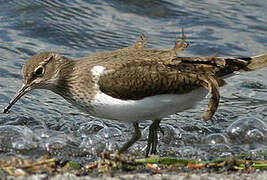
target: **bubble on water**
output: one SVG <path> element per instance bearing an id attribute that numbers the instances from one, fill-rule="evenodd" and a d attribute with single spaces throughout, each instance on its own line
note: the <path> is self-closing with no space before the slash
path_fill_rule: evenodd
<path id="1" fill-rule="evenodd" d="M 192 124 L 187 124 L 182 126 L 181 129 L 185 131 L 192 132 L 200 133 L 201 134 L 205 133 L 205 134 L 209 133 L 214 132 L 214 126 L 213 129 L 210 129 L 210 127 L 208 127 L 205 125 L 194 124 L 190 123 Z M 203 121 L 201 118 L 199 122 L 202 123 L 203 123 Z"/>
<path id="2" fill-rule="evenodd" d="M 224 157 L 232 155 L 233 151 L 232 151 L 231 147 L 225 144 L 216 144 L 212 145 L 209 149 L 209 153 L 216 157 Z"/>
<path id="3" fill-rule="evenodd" d="M 66 148 L 66 146 L 70 146 L 76 142 L 74 137 L 63 132 L 51 130 L 39 130 L 38 134 L 41 139 L 40 142 L 40 147 L 49 152 L 52 152 L 56 150 L 61 150 Z"/>
<path id="4" fill-rule="evenodd" d="M 177 139 L 180 138 L 181 134 L 181 133 L 183 130 L 179 128 L 176 128 L 168 124 L 161 123 L 160 125 L 160 129 L 158 131 L 158 136 L 160 143 L 163 143 L 169 145 L 174 144 Z M 140 140 L 143 141 L 147 141 L 149 134 L 149 126 L 147 126 L 142 132 L 142 136 Z"/>
<path id="5" fill-rule="evenodd" d="M 106 126 L 101 122 L 99 121 L 92 121 L 82 124 L 78 131 L 79 134 L 84 137 L 90 135 L 90 134 L 94 134 L 98 132 Z"/>
<path id="6" fill-rule="evenodd" d="M 176 155 L 179 157 L 183 158 L 187 158 L 199 160 L 207 160 L 210 155 L 207 152 L 203 151 L 200 149 L 189 146 L 185 146 L 185 147 L 178 148 L 175 150 L 174 150 Z"/>
<path id="7" fill-rule="evenodd" d="M 226 130 L 227 133 L 233 143 L 239 143 L 243 144 L 250 143 L 263 143 L 266 138 L 267 127 L 266 123 L 256 118 L 252 117 L 247 117 L 238 120 L 232 123 Z"/>
<path id="8" fill-rule="evenodd" d="M 101 137 L 100 137 L 96 135 L 91 135 L 93 136 L 84 137 L 82 140 L 81 145 L 80 143 L 79 148 L 83 149 L 83 151 L 85 151 L 95 155 L 102 152 L 105 148 L 106 140 Z"/>
<path id="9" fill-rule="evenodd" d="M 264 137 L 264 133 L 257 129 L 255 129 L 247 131 L 246 138 L 249 140 L 256 142 L 263 142 L 265 135 Z"/>
<path id="10" fill-rule="evenodd" d="M 118 128 L 112 127 L 104 127 L 104 128 L 99 131 L 98 131 L 97 135 L 105 138 L 109 138 L 118 137 L 122 135 L 121 129 L 120 131 Z"/>
<path id="11" fill-rule="evenodd" d="M 183 131 L 179 128 L 176 128 L 170 125 L 166 124 L 163 124 L 160 126 L 163 133 L 164 134 L 160 133 L 159 136 L 160 134 L 160 138 L 161 142 L 162 142 L 167 145 L 171 145 L 170 146 L 174 144 L 177 139 L 181 137 L 181 132 Z"/>
<path id="12" fill-rule="evenodd" d="M 127 150 L 130 154 L 135 155 L 144 155 L 144 153 L 146 150 L 146 142 L 142 142 L 138 141 L 135 143 Z"/>
<path id="13" fill-rule="evenodd" d="M 111 152 L 113 152 L 117 150 L 118 150 L 118 144 L 114 142 L 110 141 L 106 141 L 105 146 L 105 150 L 107 150 Z M 102 150 L 103 152 L 103 149 Z"/>
<path id="14" fill-rule="evenodd" d="M 186 144 L 189 145 L 191 145 L 195 143 L 199 143 L 200 142 L 200 138 L 199 135 L 192 133 L 183 133 L 181 136 L 182 141 Z"/>
<path id="15" fill-rule="evenodd" d="M 252 158 L 256 157 L 258 159 L 265 159 L 266 161 L 266 152 L 267 146 L 265 145 L 260 145 L 256 148 L 252 149 L 249 151 L 251 156 L 252 154 L 253 156 Z"/>
<path id="16" fill-rule="evenodd" d="M 212 133 L 214 134 L 210 134 L 203 139 L 203 143 L 212 145 L 217 144 L 229 144 L 227 137 L 224 134 L 220 133 Z"/>
<path id="17" fill-rule="evenodd" d="M 79 146 L 79 148 L 83 150 L 85 152 L 87 152 L 93 155 L 96 155 L 103 152 L 104 150 L 111 151 L 111 152 L 114 151 L 118 150 L 118 145 L 116 142 L 112 141 L 109 140 L 105 138 L 98 135 L 90 135 L 92 136 L 84 137 L 83 139 Z"/>
<path id="18" fill-rule="evenodd" d="M 10 149 L 25 150 L 29 150 L 37 147 L 37 141 L 39 141 L 39 140 L 34 134 L 32 130 L 27 127 L 23 126 L 16 126 L 10 125 L 6 125 L 4 126 L 0 126 L 0 149 Z"/>

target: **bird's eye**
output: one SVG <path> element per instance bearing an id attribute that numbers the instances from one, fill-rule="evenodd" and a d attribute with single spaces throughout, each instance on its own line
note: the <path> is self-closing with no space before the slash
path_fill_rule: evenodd
<path id="1" fill-rule="evenodd" d="M 37 76 L 41 76 L 44 72 L 44 68 L 40 66 L 41 67 L 38 67 L 35 71 L 35 75 Z"/>

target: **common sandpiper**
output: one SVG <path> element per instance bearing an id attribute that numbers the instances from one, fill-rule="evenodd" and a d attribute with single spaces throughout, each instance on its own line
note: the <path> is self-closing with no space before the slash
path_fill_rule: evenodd
<path id="1" fill-rule="evenodd" d="M 246 71 L 253 70 L 267 66 L 267 54 L 251 57 L 243 58 L 221 57 L 178 57 L 177 54 L 187 48 L 188 44 L 183 33 L 181 41 L 175 41 L 175 45 L 172 49 L 160 50 L 146 48 L 146 38 L 142 34 L 139 39 L 134 45 L 113 51 L 102 52 L 75 60 L 50 52 L 42 52 L 30 58 L 23 67 L 23 83 L 22 87 L 4 110 L 5 114 L 11 107 L 11 106 L 25 94 L 34 89 L 45 89 L 50 90 L 64 98 L 74 106 L 83 111 L 93 116 L 113 120 L 132 123 L 134 128 L 134 134 L 130 140 L 120 148 L 119 152 L 124 152 L 140 138 L 141 134 L 138 123 L 144 120 L 152 120 L 149 130 L 149 135 L 146 150 L 146 157 L 151 153 L 156 153 L 158 140 L 157 133 L 160 128 L 159 124 L 162 118 L 192 108 L 209 93 L 211 94 L 209 103 L 202 119 L 207 120 L 211 119 L 218 106 L 220 97 L 219 91 L 219 87 L 225 85 L 224 77 L 236 71 Z"/>

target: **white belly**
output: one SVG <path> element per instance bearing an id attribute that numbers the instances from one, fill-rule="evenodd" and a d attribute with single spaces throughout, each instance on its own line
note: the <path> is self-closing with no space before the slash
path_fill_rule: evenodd
<path id="1" fill-rule="evenodd" d="M 114 98 L 104 93 L 98 93 L 94 98 L 90 105 L 92 109 L 87 111 L 93 116 L 102 118 L 115 120 L 122 121 L 128 121 L 132 122 L 142 120 L 153 120 L 161 118 L 189 109 L 193 107 L 201 100 L 207 95 L 207 91 L 203 88 L 199 88 L 189 93 L 177 95 L 173 94 L 167 94 L 148 97 L 140 100 L 122 100 Z"/>

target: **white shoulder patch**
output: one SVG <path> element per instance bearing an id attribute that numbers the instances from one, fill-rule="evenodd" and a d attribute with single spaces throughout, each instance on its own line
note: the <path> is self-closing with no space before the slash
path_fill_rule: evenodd
<path id="1" fill-rule="evenodd" d="M 99 77 L 103 72 L 106 68 L 102 66 L 94 66 L 91 70 L 92 74 L 95 76 Z"/>

